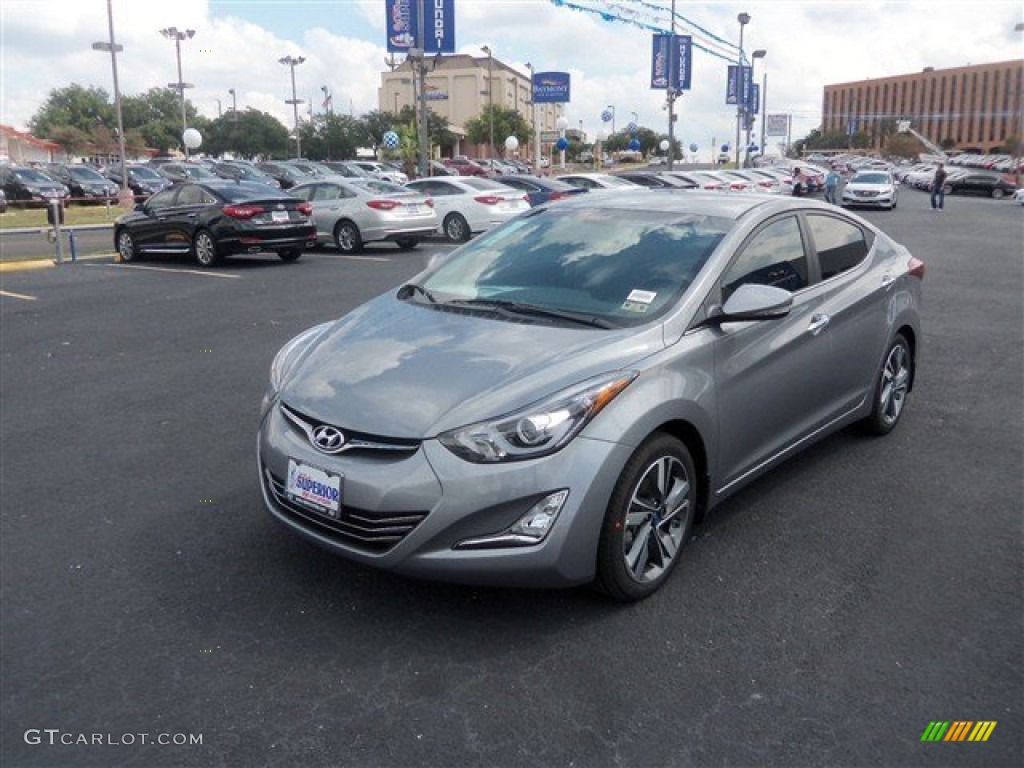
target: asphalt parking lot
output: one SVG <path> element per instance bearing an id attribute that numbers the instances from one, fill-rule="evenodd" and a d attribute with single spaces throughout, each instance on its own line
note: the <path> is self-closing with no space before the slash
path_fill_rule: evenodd
<path id="1" fill-rule="evenodd" d="M 404 580 L 336 559 L 280 529 L 263 509 L 254 463 L 258 409 L 272 355 L 290 337 L 404 281 L 449 246 L 432 242 L 411 253 L 380 246 L 350 258 L 322 248 L 289 265 L 272 256 L 231 258 L 215 271 L 197 270 L 184 258 L 118 266 L 106 256 L 56 268 L 0 273 L 2 588 L 2 760 L 4 766 L 823 766 L 1005 766 L 1018 764 L 1024 747 L 1022 538 L 1023 208 L 1006 202 L 948 196 L 943 214 L 928 211 L 928 195 L 904 188 L 896 212 L 863 212 L 926 262 L 923 353 L 915 389 L 898 430 L 882 440 L 844 431 L 785 464 L 719 508 L 699 530 L 672 580 L 648 601 L 623 607 L 582 589 L 548 592 L 477 589 Z M 931 721 L 996 721 L 986 743 L 921 742 Z"/>

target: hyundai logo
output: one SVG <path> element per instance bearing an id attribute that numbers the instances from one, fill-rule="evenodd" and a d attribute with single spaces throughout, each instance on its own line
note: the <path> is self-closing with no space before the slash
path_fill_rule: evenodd
<path id="1" fill-rule="evenodd" d="M 343 433 L 335 427 L 327 425 L 320 425 L 313 429 L 311 436 L 311 441 L 314 447 L 318 450 L 325 453 L 331 454 L 339 452 L 344 446 L 346 441 Z"/>

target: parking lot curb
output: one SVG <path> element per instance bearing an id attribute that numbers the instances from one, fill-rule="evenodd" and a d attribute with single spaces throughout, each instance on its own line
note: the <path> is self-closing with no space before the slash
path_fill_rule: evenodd
<path id="1" fill-rule="evenodd" d="M 36 269 L 51 268 L 57 266 L 51 258 L 29 259 L 14 261 L 6 261 L 0 262 L 0 273 L 31 270 Z"/>

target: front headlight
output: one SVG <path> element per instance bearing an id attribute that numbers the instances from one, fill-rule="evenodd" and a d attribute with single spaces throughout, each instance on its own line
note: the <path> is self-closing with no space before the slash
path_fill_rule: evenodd
<path id="1" fill-rule="evenodd" d="M 638 376 L 637 372 L 617 373 L 590 380 L 518 411 L 487 421 L 461 427 L 439 435 L 438 440 L 449 450 L 464 460 L 476 463 L 494 463 L 532 459 L 556 452 L 573 439 L 591 419 L 628 386 Z"/>

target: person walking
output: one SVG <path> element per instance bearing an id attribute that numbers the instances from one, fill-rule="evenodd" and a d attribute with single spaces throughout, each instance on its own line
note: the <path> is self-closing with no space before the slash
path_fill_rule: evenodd
<path id="1" fill-rule="evenodd" d="M 805 192 L 805 182 L 800 168 L 795 168 L 792 177 L 792 196 L 804 196 Z"/>
<path id="2" fill-rule="evenodd" d="M 942 211 L 944 203 L 944 190 L 947 174 L 941 161 L 937 166 L 931 185 L 931 209 L 937 211 Z"/>
<path id="3" fill-rule="evenodd" d="M 838 172 L 831 167 L 825 179 L 824 187 L 825 201 L 836 206 L 837 202 L 836 197 L 837 186 L 840 178 Z"/>

